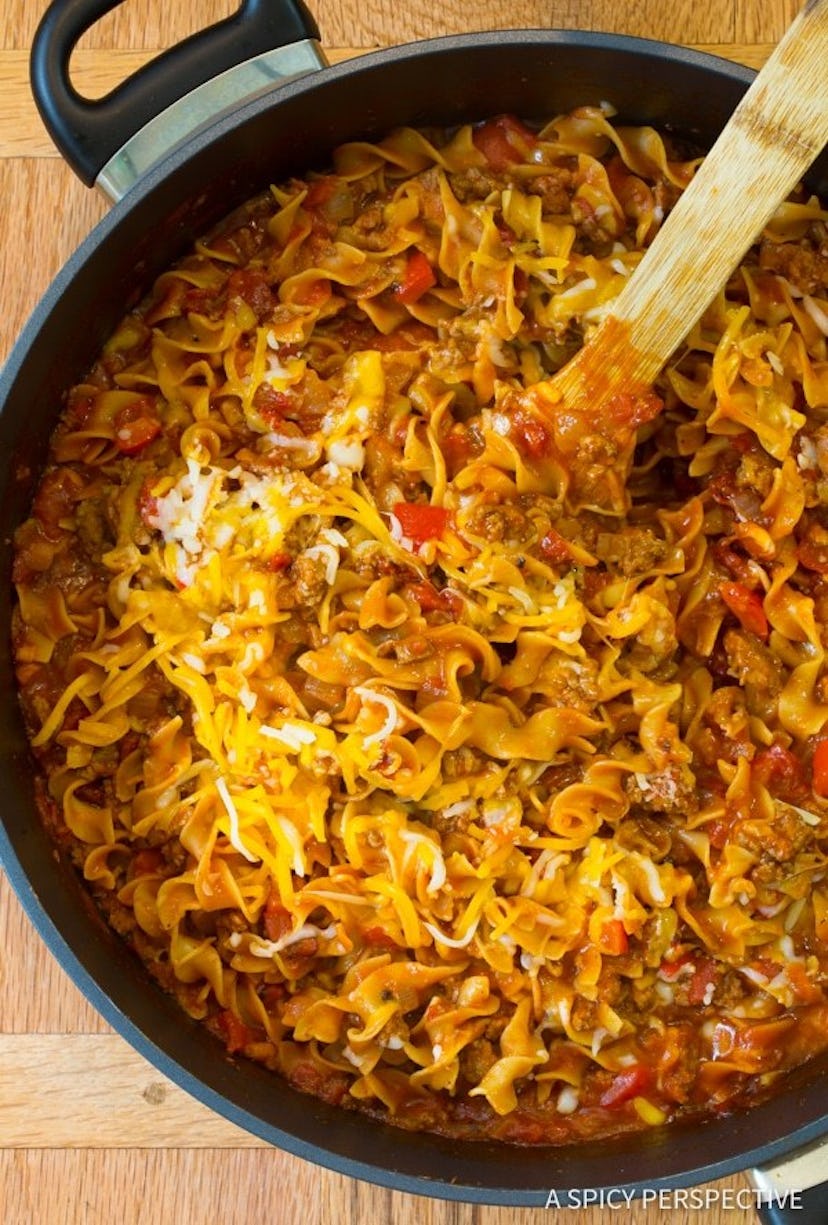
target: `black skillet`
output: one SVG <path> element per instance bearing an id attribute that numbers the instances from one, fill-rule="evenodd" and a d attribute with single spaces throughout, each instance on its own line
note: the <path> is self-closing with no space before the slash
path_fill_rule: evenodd
<path id="1" fill-rule="evenodd" d="M 28 510 L 32 489 L 64 391 L 85 372 L 118 319 L 193 239 L 239 203 L 286 175 L 324 166 L 331 148 L 345 139 L 376 137 L 399 123 L 452 125 L 506 111 L 531 119 L 608 99 L 624 121 L 671 129 L 704 146 L 711 144 L 754 75 L 745 67 L 662 43 L 596 33 L 525 30 L 448 37 L 382 51 L 333 67 L 325 67 L 315 24 L 299 0 L 245 0 L 236 16 L 171 49 L 101 102 L 80 99 L 68 81 L 69 54 L 83 32 L 122 0 L 55 0 L 36 35 L 32 58 L 32 86 L 44 120 L 63 154 L 85 182 L 102 186 L 117 202 L 53 282 L 21 336 L 0 378 L 0 519 L 2 523 L 0 637 L 8 645 L 11 602 L 10 537 Z M 511 1148 L 489 1143 L 462 1143 L 386 1127 L 299 1094 L 255 1064 L 226 1058 L 213 1039 L 159 990 L 116 936 L 98 919 L 72 869 L 57 856 L 36 815 L 31 758 L 18 711 L 10 651 L 0 650 L 3 807 L 0 842 L 3 865 L 29 916 L 59 962 L 106 1020 L 159 1069 L 205 1104 L 276 1146 L 335 1170 L 407 1192 L 489 1204 L 583 1206 L 586 1192 L 630 1191 L 647 1199 L 660 1190 L 690 1187 L 756 1165 L 767 1187 L 785 1176 L 776 1169 L 790 1153 L 800 1158 L 788 1175 L 799 1187 L 819 1181 L 825 1160 L 816 1147 L 828 1130 L 825 1102 L 827 1059 L 798 1070 L 772 1100 L 745 1113 L 572 1148 Z M 828 1198 L 817 1188 L 806 1212 L 790 1213 L 802 1225 L 828 1220 Z M 814 189 L 828 196 L 828 159 L 824 154 L 809 178 Z M 764 1218 L 782 1221 L 782 1209 Z"/>

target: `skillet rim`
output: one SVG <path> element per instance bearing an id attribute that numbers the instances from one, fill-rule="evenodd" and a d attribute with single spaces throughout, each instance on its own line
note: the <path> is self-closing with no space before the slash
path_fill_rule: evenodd
<path id="1" fill-rule="evenodd" d="M 252 1111 L 241 1083 L 232 1084 L 238 1063 L 216 1057 L 215 1039 L 209 1038 L 215 1073 L 209 1081 L 181 1061 L 192 1050 L 195 1026 L 175 1003 L 174 1014 L 158 1003 L 173 1002 L 158 988 L 147 994 L 160 1031 L 171 1017 L 178 1039 L 163 1031 L 155 1038 L 123 1007 L 133 978 L 153 983 L 132 953 L 128 958 L 141 973 L 116 978 L 127 946 L 103 936 L 113 957 L 106 967 L 122 989 L 108 992 L 102 983 L 108 975 L 91 971 L 91 946 L 82 938 L 97 926 L 80 883 L 55 866 L 24 823 L 13 838 L 4 815 L 0 827 L 0 860 L 31 922 L 61 966 L 102 1016 L 144 1057 L 177 1084 L 218 1113 L 290 1153 L 342 1173 L 397 1190 L 468 1202 L 520 1206 L 543 1206 L 548 1189 L 564 1194 L 577 1186 L 625 1189 L 639 1194 L 647 1187 L 686 1187 L 782 1156 L 828 1132 L 828 1113 L 814 1117 L 782 1135 L 768 1133 L 767 1115 L 779 1115 L 781 1101 L 798 1093 L 806 1113 L 819 1096 L 818 1065 L 805 1065 L 771 1101 L 720 1120 L 671 1124 L 654 1136 L 646 1132 L 612 1141 L 612 1153 L 589 1154 L 598 1146 L 523 1149 L 477 1141 L 458 1143 L 477 1159 L 459 1160 L 457 1143 L 426 1133 L 404 1132 L 339 1108 L 320 1109 L 320 1103 L 280 1083 L 280 1094 L 298 1099 L 298 1113 L 309 1125 L 290 1131 Z M 262 115 L 335 84 L 365 78 L 388 67 L 466 51 L 570 48 L 684 65 L 742 92 L 755 76 L 754 70 L 708 53 L 659 41 L 600 32 L 559 30 L 496 30 L 413 42 L 369 53 L 285 83 L 219 117 L 158 163 L 94 228 L 65 263 L 33 311 L 0 376 L 0 402 L 4 407 L 38 350 L 63 299 L 129 219 L 180 180 L 193 161 Z M 348 1123 L 377 1128 L 381 1147 L 397 1153 L 405 1147 L 426 1160 L 424 1167 L 445 1166 L 444 1174 L 435 1178 L 414 1171 L 409 1162 L 368 1159 L 356 1154 Z M 682 1139 L 697 1147 L 701 1128 L 719 1154 L 701 1163 L 678 1160 Z M 2 760 L 20 780 L 32 766 L 19 741 L 9 749 L 5 734 Z M 21 500 L 7 469 L 0 492 L 0 521 L 9 524 L 8 505 Z M 71 941 L 54 916 L 73 905 L 80 934 Z M 40 896 L 36 887 L 61 880 L 66 897 Z M 515 1180 L 545 1163 L 544 1178 L 535 1177 L 531 1186 Z M 0 417 L 0 444 L 9 432 L 7 412 Z M 16 693 L 1 673 L 0 680 L 16 709 Z M 245 1060 L 241 1081 L 258 1079 Z M 8 564 L 10 541 L 3 541 L 3 563 Z M 492 1182 L 491 1170 L 499 1180 L 507 1172 L 510 1185 Z M 33 853 L 39 872 L 25 866 Z M 336 1133 L 336 1149 L 323 1141 Z M 646 1178 L 633 1168 L 643 1160 Z M 322 1129 L 322 1141 L 306 1138 Z M 604 1166 L 601 1178 L 585 1179 Z"/>

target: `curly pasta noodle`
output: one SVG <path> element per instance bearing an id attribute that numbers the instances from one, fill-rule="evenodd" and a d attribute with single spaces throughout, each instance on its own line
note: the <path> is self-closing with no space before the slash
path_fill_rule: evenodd
<path id="1" fill-rule="evenodd" d="M 22 702 L 42 772 L 42 812 L 108 917 L 187 1011 L 239 1051 L 312 1093 L 418 1128 L 525 1143 L 569 1141 L 742 1106 L 826 1044 L 827 879 L 828 323 L 826 211 L 802 190 L 784 206 L 657 382 L 663 411 L 641 427 L 626 471 L 623 515 L 574 503 L 572 477 L 592 452 L 588 430 L 571 461 L 558 454 L 537 393 L 603 317 L 698 163 L 650 129 L 615 127 L 606 108 L 585 108 L 531 128 L 507 116 L 450 132 L 404 130 L 337 150 L 330 172 L 282 183 L 238 212 L 157 280 L 149 299 L 121 323 L 85 382 L 70 390 L 29 520 L 17 531 L 15 648 Z M 637 423 L 617 421 L 620 441 Z"/>

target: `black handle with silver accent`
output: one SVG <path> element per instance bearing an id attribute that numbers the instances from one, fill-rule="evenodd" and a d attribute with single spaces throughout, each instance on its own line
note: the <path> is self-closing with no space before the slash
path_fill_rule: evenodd
<path id="1" fill-rule="evenodd" d="M 751 1180 L 762 1196 L 762 1204 L 757 1211 L 762 1225 L 828 1225 L 828 1182 L 824 1181 L 828 1172 L 828 1139 L 823 1138 L 778 1160 L 755 1168 L 750 1171 Z"/>
<path id="2" fill-rule="evenodd" d="M 159 55 L 102 99 L 85 99 L 73 88 L 68 71 L 72 51 L 85 31 L 124 0 L 53 0 L 36 31 L 30 62 L 32 91 L 42 118 L 55 144 L 81 179 L 91 187 L 98 179 L 104 167 L 142 130 L 184 98 L 217 79 L 223 83 L 218 91 L 219 103 L 232 104 L 249 96 L 249 83 L 228 88 L 227 73 L 241 64 L 259 62 L 264 54 L 297 45 L 314 48 L 305 57 L 294 55 L 283 70 L 269 66 L 258 74 L 259 89 L 269 82 L 322 67 L 325 62 L 318 48 L 319 28 L 301 0 L 243 0 L 236 14 L 188 38 Z M 118 196 L 126 189 L 120 182 L 112 191 L 103 183 L 106 194 Z M 197 107 L 196 124 L 206 117 L 205 106 Z M 141 154 L 130 162 L 147 161 Z M 135 177 L 146 167 L 137 165 Z M 156 135 L 154 148 L 161 147 Z"/>

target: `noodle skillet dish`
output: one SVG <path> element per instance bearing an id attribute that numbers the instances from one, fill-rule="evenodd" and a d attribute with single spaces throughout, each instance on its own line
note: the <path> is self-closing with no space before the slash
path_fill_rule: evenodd
<path id="1" fill-rule="evenodd" d="M 828 1044 L 826 833 L 828 829 L 828 212 L 803 189 L 789 198 L 647 395 L 619 394 L 600 418 L 556 414 L 551 381 L 602 319 L 699 162 L 654 129 L 613 126 L 608 108 L 583 108 L 534 128 L 507 116 L 447 132 L 400 129 L 379 142 L 340 146 L 328 172 L 285 182 L 235 213 L 157 280 L 149 297 L 120 324 L 85 381 L 69 391 L 31 513 L 16 535 L 14 644 L 21 698 L 40 773 L 41 814 L 107 918 L 166 988 L 225 1044 L 313 1095 L 411 1128 L 523 1144 L 571 1142 L 744 1107 Z"/>

